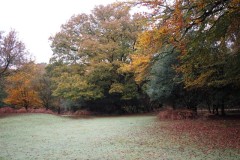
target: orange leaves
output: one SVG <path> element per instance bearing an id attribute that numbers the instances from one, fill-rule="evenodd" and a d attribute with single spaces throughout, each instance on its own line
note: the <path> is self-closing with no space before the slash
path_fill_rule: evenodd
<path id="1" fill-rule="evenodd" d="M 172 16 L 172 23 L 173 21 L 172 25 L 176 25 L 175 26 L 176 29 L 184 27 L 183 26 L 183 17 L 182 2 L 180 1 L 176 1 L 174 5 L 174 10 L 172 14 L 173 18 Z"/>
<path id="2" fill-rule="evenodd" d="M 136 47 L 137 47 L 138 51 L 138 53 L 148 54 L 151 55 L 157 53 L 161 47 L 165 44 L 170 42 L 169 37 L 169 28 L 166 26 L 162 26 L 164 27 L 158 28 L 160 29 L 156 28 L 152 30 L 143 32 L 141 35 L 139 35 Z M 172 41 L 175 39 L 173 38 L 170 40 Z"/>
<path id="3" fill-rule="evenodd" d="M 230 2 L 230 6 L 233 7 L 233 8 L 238 10 L 239 12 L 240 8 L 239 6 L 240 4 L 240 0 L 231 0 Z M 238 7 L 237 8 L 237 6 L 238 6 Z M 230 7 L 230 9 L 231 9 L 231 8 Z"/>
<path id="4" fill-rule="evenodd" d="M 37 72 L 37 67 L 32 64 L 26 64 L 21 70 L 7 77 L 7 80 L 6 91 L 8 95 L 4 100 L 5 103 L 16 105 L 18 107 L 25 107 L 26 109 L 31 106 L 32 107 L 39 107 L 41 102 L 38 96 L 38 94 L 34 89 L 34 85 L 33 83 L 34 79 L 38 73 Z"/>

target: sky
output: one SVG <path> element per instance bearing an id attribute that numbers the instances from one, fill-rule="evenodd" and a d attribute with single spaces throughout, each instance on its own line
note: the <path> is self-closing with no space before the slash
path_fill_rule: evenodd
<path id="1" fill-rule="evenodd" d="M 13 29 L 18 33 L 18 38 L 25 44 L 26 48 L 30 53 L 33 57 L 37 63 L 48 63 L 52 53 L 50 46 L 49 37 L 60 31 L 61 25 L 66 23 L 70 19 L 72 15 L 76 14 L 85 13 L 90 13 L 94 6 L 102 4 L 104 5 L 109 4 L 117 0 L 0 0 L 1 7 L 0 8 L 0 31 L 5 31 L 6 33 Z"/>

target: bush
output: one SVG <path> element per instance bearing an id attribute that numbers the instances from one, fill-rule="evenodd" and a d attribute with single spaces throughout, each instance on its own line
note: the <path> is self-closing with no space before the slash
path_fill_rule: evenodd
<path id="1" fill-rule="evenodd" d="M 54 114 L 54 112 L 50 110 L 46 110 L 45 108 L 40 108 L 36 109 L 29 109 L 28 112 L 33 113 L 43 113 Z"/>
<path id="2" fill-rule="evenodd" d="M 87 116 L 92 115 L 93 115 L 93 113 L 87 110 L 76 110 L 78 111 L 74 112 L 74 115 L 78 116 L 81 115 L 89 115 Z"/>
<path id="3" fill-rule="evenodd" d="M 162 119 L 170 119 L 174 120 L 189 119 L 193 119 L 197 118 L 197 116 L 196 112 L 195 112 L 191 110 L 183 109 L 180 110 L 167 109 L 160 111 L 158 115 L 159 118 Z"/>
<path id="4" fill-rule="evenodd" d="M 16 113 L 27 113 L 27 111 L 24 107 L 22 108 L 21 108 L 17 110 L 16 109 Z"/>
<path id="5" fill-rule="evenodd" d="M 7 113 L 15 113 L 16 112 L 13 108 L 9 107 L 2 107 L 4 108 L 0 108 L 0 114 Z"/>

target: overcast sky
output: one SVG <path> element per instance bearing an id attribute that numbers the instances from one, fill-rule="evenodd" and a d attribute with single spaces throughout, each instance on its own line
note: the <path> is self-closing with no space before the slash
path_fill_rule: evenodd
<path id="1" fill-rule="evenodd" d="M 52 35 L 53 35 L 60 30 L 60 26 L 70 19 L 73 14 L 86 13 L 90 13 L 94 6 L 101 4 L 107 4 L 117 1 L 115 0 L 0 0 L 0 6 L 1 4 L 0 13 L 0 31 L 8 32 L 11 28 L 18 32 L 18 37 L 26 46 L 26 47 L 36 60 L 37 63 L 44 62 L 48 63 L 52 53 L 48 39 Z"/>

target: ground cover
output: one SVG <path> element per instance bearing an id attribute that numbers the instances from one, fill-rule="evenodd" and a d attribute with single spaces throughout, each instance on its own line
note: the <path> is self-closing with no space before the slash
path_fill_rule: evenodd
<path id="1" fill-rule="evenodd" d="M 223 160 L 227 159 L 232 160 L 239 159 L 240 155 L 240 151 L 238 143 L 233 142 L 233 139 L 239 140 L 239 120 L 217 121 L 196 120 L 186 121 L 182 120 L 174 121 L 161 121 L 155 116 L 130 116 L 108 117 L 94 117 L 78 118 L 64 117 L 47 114 L 18 114 L 20 115 L 5 116 L 0 118 L 0 159 L 6 160 L 13 159 L 47 159 L 51 160 L 58 159 L 97 160 L 101 159 L 118 160 L 122 159 L 131 160 L 171 160 L 199 159 L 219 160 Z M 224 145 L 217 143 L 216 137 L 219 137 L 219 141 L 224 138 L 224 144 L 232 143 L 232 145 Z M 205 136 L 216 132 L 217 136 L 213 137 Z M 206 131 L 208 126 L 212 131 Z M 231 127 L 234 127 L 234 134 L 232 131 Z M 207 142 L 212 145 L 206 145 Z M 217 132 L 218 128 L 222 128 Z"/>

